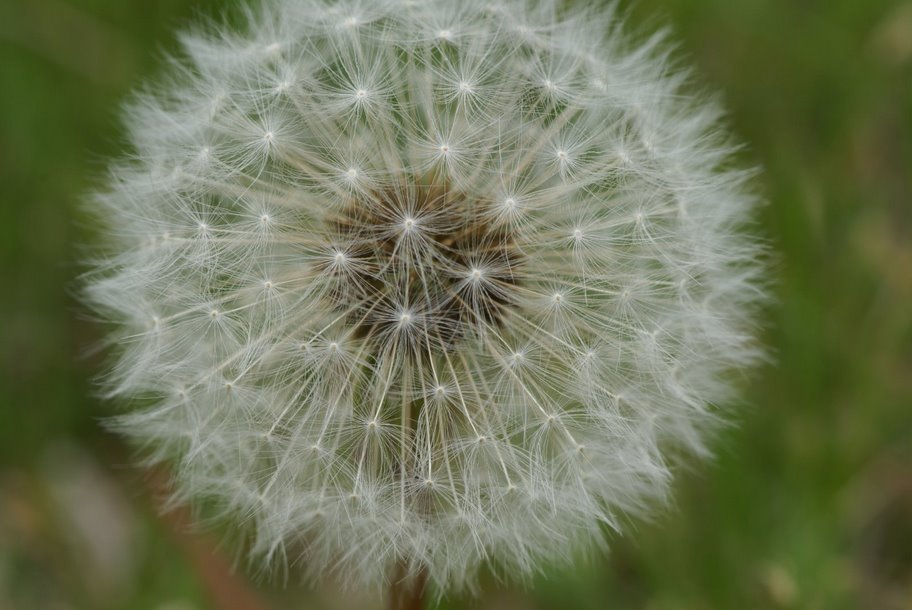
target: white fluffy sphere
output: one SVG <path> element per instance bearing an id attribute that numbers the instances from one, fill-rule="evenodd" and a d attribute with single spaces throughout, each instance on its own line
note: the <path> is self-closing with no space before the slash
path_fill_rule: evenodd
<path id="1" fill-rule="evenodd" d="M 705 452 L 701 440 L 718 418 L 714 408 L 730 397 L 731 372 L 757 359 L 749 321 L 760 298 L 758 246 L 743 230 L 755 202 L 717 124 L 718 108 L 685 92 L 686 75 L 670 67 L 660 35 L 633 45 L 609 13 L 558 8 L 555 0 L 399 0 L 363 1 L 269 0 L 248 15 L 242 32 L 212 25 L 187 34 L 168 79 L 138 95 L 126 115 L 133 153 L 112 169 L 108 188 L 94 200 L 111 246 L 87 278 L 88 296 L 104 319 L 115 322 L 116 363 L 106 381 L 111 395 L 130 398 L 135 407 L 116 424 L 175 470 L 177 498 L 207 503 L 250 527 L 252 555 L 265 561 L 296 561 L 311 577 L 337 571 L 350 584 L 369 586 L 387 582 L 397 564 L 406 575 L 427 576 L 440 592 L 470 586 L 481 562 L 489 559 L 507 575 L 523 576 L 601 539 L 604 524 L 617 529 L 621 513 L 640 514 L 665 494 L 673 455 Z"/>

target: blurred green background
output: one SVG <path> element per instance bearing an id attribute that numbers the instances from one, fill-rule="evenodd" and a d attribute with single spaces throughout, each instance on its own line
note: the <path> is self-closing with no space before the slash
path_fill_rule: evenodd
<path id="1" fill-rule="evenodd" d="M 776 361 L 744 380 L 746 403 L 738 412 L 737 424 L 716 442 L 717 461 L 678 474 L 674 505 L 648 522 L 631 522 L 626 538 L 612 540 L 612 554 L 579 562 L 578 568 L 546 574 L 527 589 L 490 587 L 480 600 L 448 599 L 443 608 L 567 609 L 912 609 L 912 0 L 637 0 L 631 16 L 637 26 L 672 25 L 684 59 L 697 64 L 700 84 L 724 93 L 735 132 L 747 144 L 743 162 L 764 168 L 757 182 L 769 202 L 759 219 L 775 250 L 776 304 L 769 308 L 764 340 Z M 0 610 L 251 610 L 306 608 L 376 608 L 378 600 L 342 594 L 331 584 L 310 592 L 290 576 L 288 585 L 253 580 L 214 533 L 192 533 L 180 513 L 161 516 L 159 477 L 134 470 L 127 448 L 99 428 L 98 419 L 114 408 L 93 398 L 91 379 L 101 364 L 90 349 L 100 329 L 82 316 L 74 295 L 80 244 L 89 241 L 93 229 L 80 223 L 79 201 L 101 177 L 106 160 L 122 149 L 118 109 L 132 86 L 158 73 L 163 52 L 174 47 L 174 31 L 196 12 L 214 14 L 219 0 L 1 0 L 0 5 L 0 486 Z"/>

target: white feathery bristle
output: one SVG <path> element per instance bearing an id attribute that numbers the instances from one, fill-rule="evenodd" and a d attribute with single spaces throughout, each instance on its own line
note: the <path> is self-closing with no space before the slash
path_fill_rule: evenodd
<path id="1" fill-rule="evenodd" d="M 265 0 L 240 32 L 212 24 L 186 33 L 169 81 L 136 97 L 125 116 L 133 149 L 129 159 L 111 168 L 109 186 L 92 204 L 112 244 L 87 276 L 87 295 L 104 320 L 113 321 L 117 359 L 104 383 L 108 394 L 137 404 L 115 426 L 147 448 L 150 460 L 174 465 L 176 498 L 221 508 L 222 515 L 250 525 L 252 557 L 262 563 L 293 561 L 314 579 L 334 572 L 354 586 L 387 584 L 397 565 L 428 577 L 439 593 L 472 588 L 480 563 L 490 561 L 504 576 L 521 578 L 602 538 L 603 524 L 618 529 L 621 513 L 640 515 L 665 496 L 673 456 L 707 453 L 703 440 L 719 421 L 718 406 L 732 397 L 731 374 L 762 356 L 752 338 L 752 316 L 763 298 L 761 248 L 744 230 L 756 201 L 746 184 L 751 173 L 732 167 L 733 144 L 719 126 L 717 105 L 685 93 L 686 76 L 670 66 L 662 36 L 631 43 L 612 10 L 559 9 L 557 0 Z"/>

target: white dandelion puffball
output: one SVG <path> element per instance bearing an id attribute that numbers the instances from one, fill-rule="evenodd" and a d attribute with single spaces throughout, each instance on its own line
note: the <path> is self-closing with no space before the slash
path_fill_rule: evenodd
<path id="1" fill-rule="evenodd" d="M 167 77 L 136 96 L 125 115 L 132 153 L 111 169 L 107 188 L 92 200 L 110 246 L 87 275 L 87 294 L 102 318 L 114 322 L 115 365 L 104 380 L 110 395 L 127 398 L 133 407 L 115 425 L 174 471 L 176 499 L 202 504 L 248 528 L 250 553 L 260 565 L 293 563 L 314 578 L 336 573 L 353 586 L 381 586 L 396 572 L 427 579 L 440 592 L 470 587 L 483 561 L 504 575 L 523 577 L 551 563 L 570 560 L 629 515 L 638 516 L 662 500 L 678 457 L 706 452 L 701 441 L 720 419 L 717 406 L 732 397 L 732 373 L 758 359 L 751 323 L 761 291 L 760 247 L 744 230 L 756 203 L 713 104 L 687 94 L 687 75 L 670 65 L 662 35 L 632 44 L 610 11 L 560 8 L 558 0 L 351 0 L 268 0 L 245 14 L 242 29 L 211 25 L 190 31 Z"/>

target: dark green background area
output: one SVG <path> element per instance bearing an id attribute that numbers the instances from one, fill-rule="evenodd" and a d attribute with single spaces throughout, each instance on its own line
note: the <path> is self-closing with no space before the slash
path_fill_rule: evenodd
<path id="1" fill-rule="evenodd" d="M 525 589 L 488 586 L 480 600 L 446 599 L 444 608 L 565 609 L 912 609 L 912 0 L 640 0 L 630 8 L 633 25 L 644 30 L 671 24 L 683 62 L 697 64 L 699 85 L 723 94 L 737 138 L 747 143 L 742 162 L 763 168 L 756 182 L 768 203 L 760 212 L 759 227 L 773 245 L 775 304 L 768 308 L 763 340 L 770 348 L 773 362 L 746 377 L 735 426 L 715 441 L 716 461 L 678 473 L 673 504 L 647 520 L 631 519 L 624 538 L 611 538 L 611 554 L 580 559 L 577 569 L 548 572 Z M 197 12 L 213 15 L 224 4 L 215 0 L 0 0 L 0 608 L 14 610 L 142 610 L 342 608 L 381 607 L 382 601 L 342 593 L 332 582 L 314 592 L 298 585 L 292 567 L 286 584 L 258 578 L 219 543 L 219 532 L 192 533 L 180 513 L 161 516 L 159 478 L 131 467 L 129 450 L 99 428 L 98 419 L 115 408 L 93 397 L 92 377 L 103 364 L 92 350 L 103 329 L 85 316 L 74 296 L 81 244 L 91 242 L 93 229 L 79 212 L 80 201 L 102 179 L 106 160 L 124 150 L 118 109 L 132 87 L 159 73 L 163 54 L 174 47 L 174 31 Z"/>

